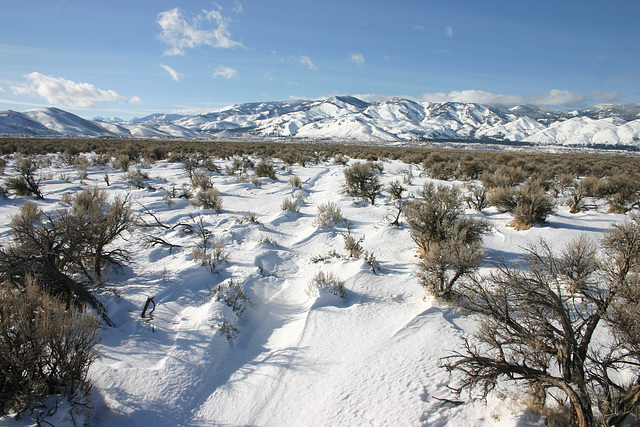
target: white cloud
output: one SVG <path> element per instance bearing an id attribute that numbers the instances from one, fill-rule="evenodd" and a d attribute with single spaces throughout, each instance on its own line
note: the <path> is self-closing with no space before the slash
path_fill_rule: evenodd
<path id="1" fill-rule="evenodd" d="M 436 93 L 425 93 L 420 98 L 421 100 L 435 102 L 460 102 L 486 104 L 503 104 L 507 105 L 528 104 L 552 106 L 560 106 L 573 107 L 583 105 L 587 97 L 581 94 L 577 94 L 567 91 L 554 89 L 546 93 L 531 97 L 497 94 L 479 90 L 469 90 L 453 91 L 449 93 L 438 92 Z"/>
<path id="2" fill-rule="evenodd" d="M 219 66 L 214 70 L 213 75 L 215 77 L 223 77 L 229 79 L 236 77 L 238 73 L 235 69 L 229 67 L 223 66 Z"/>
<path id="3" fill-rule="evenodd" d="M 613 90 L 606 91 L 601 91 L 595 92 L 591 94 L 591 98 L 597 101 L 608 102 L 614 102 L 619 100 L 623 96 L 620 92 Z"/>
<path id="4" fill-rule="evenodd" d="M 0 92 L 4 92 L 5 90 L 1 85 L 0 88 Z"/>
<path id="5" fill-rule="evenodd" d="M 350 61 L 356 64 L 357 65 L 361 65 L 365 63 L 365 59 L 364 56 L 360 53 L 353 53 L 350 57 Z"/>
<path id="6" fill-rule="evenodd" d="M 575 94 L 568 91 L 554 89 L 547 93 L 539 95 L 533 98 L 533 104 L 555 106 L 578 106 L 584 103 L 587 97 L 581 94 Z"/>
<path id="7" fill-rule="evenodd" d="M 89 83 L 81 83 L 75 82 L 62 78 L 44 75 L 38 72 L 34 72 L 24 76 L 30 81 L 25 84 L 15 85 L 11 87 L 14 94 L 38 95 L 44 98 L 51 104 L 60 104 L 73 107 L 97 107 L 101 101 L 106 101 L 122 103 L 132 103 L 137 104 L 141 102 L 140 98 L 136 96 L 130 99 L 122 96 L 112 90 L 106 90 L 100 89 Z"/>
<path id="8" fill-rule="evenodd" d="M 171 77 L 174 81 L 179 82 L 180 82 L 180 79 L 184 76 L 183 74 L 178 72 L 171 67 L 167 65 L 163 64 L 159 64 Z"/>
<path id="9" fill-rule="evenodd" d="M 238 13 L 243 13 L 244 11 L 242 3 L 241 3 L 238 1 L 236 1 L 232 10 L 233 12 Z"/>
<path id="10" fill-rule="evenodd" d="M 222 15 L 219 10 L 204 11 L 189 23 L 178 8 L 169 10 L 158 14 L 157 22 L 161 28 L 161 32 L 158 36 L 160 40 L 169 46 L 169 49 L 165 50 L 164 55 L 183 55 L 186 48 L 195 48 L 199 46 L 206 45 L 217 48 L 246 48 L 242 43 L 232 40 L 228 27 L 230 20 Z M 202 29 L 201 25 L 214 21 L 216 28 Z"/>
<path id="11" fill-rule="evenodd" d="M 445 34 L 449 37 L 453 37 L 453 30 L 451 26 L 445 26 Z"/>
<path id="12" fill-rule="evenodd" d="M 317 69 L 317 68 L 310 58 L 309 56 L 301 56 L 299 62 L 303 65 L 310 69 Z"/>

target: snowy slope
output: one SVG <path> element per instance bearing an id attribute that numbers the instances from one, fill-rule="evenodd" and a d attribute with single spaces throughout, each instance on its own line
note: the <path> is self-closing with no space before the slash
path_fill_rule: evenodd
<path id="1" fill-rule="evenodd" d="M 134 261 L 121 271 L 110 270 L 109 277 L 118 294 L 106 290 L 99 296 L 117 327 L 105 329 L 99 349 L 102 356 L 92 365 L 93 399 L 86 415 L 87 425 L 105 427 L 152 426 L 342 426 L 377 425 L 392 426 L 543 426 L 545 421 L 529 413 L 519 388 L 503 384 L 484 402 L 467 400 L 462 406 L 444 404 L 437 398 L 456 399 L 447 387 L 457 380 L 440 367 L 440 358 L 459 347 L 461 337 L 473 334 L 477 322 L 442 303 L 423 299 L 424 292 L 414 275 L 416 257 L 408 226 L 395 227 L 388 223 L 394 209 L 390 201 L 381 197 L 373 207 L 340 193 L 344 166 L 325 163 L 278 168 L 277 181 L 262 178 L 262 187 L 221 174 L 210 175 L 223 200 L 222 213 L 192 207 L 187 200 L 166 196 L 189 181 L 180 163 L 159 162 L 142 168 L 151 178 L 146 182 L 154 188 L 137 189 L 123 180 L 124 172 L 108 167 L 89 167 L 89 177 L 80 183 L 73 168 L 57 164 L 53 155 L 53 165 L 41 171 L 45 174 L 70 176 L 70 182 L 55 179 L 42 182 L 46 199 L 36 203 L 49 212 L 65 207 L 61 195 L 97 186 L 113 194 L 130 194 L 134 210 L 143 215 L 143 206 L 151 210 L 165 225 L 194 224 L 199 215 L 214 237 L 222 240 L 229 255 L 215 273 L 193 260 L 192 249 L 199 239 L 183 227 L 140 229 L 121 243 L 131 251 Z M 518 232 L 506 225 L 512 218 L 491 208 L 480 214 L 468 209 L 467 214 L 484 216 L 493 227 L 482 243 L 488 257 L 481 270 L 486 273 L 497 258 L 516 259 L 528 245 L 546 237 L 556 248 L 582 233 L 599 240 L 612 221 L 621 221 L 626 217 L 592 210 L 571 216 L 563 205 L 546 226 Z M 313 223 L 318 206 L 329 201 L 336 203 L 349 223 L 351 233 L 364 239 L 361 245 L 381 263 L 375 274 L 362 259 L 328 256 L 331 250 L 343 254 L 347 223 L 339 223 L 336 230 L 317 228 Z M 241 281 L 252 303 L 238 323 L 239 336 L 229 341 L 215 326 L 220 319 L 236 316 L 228 307 L 210 296 L 210 290 L 230 279 Z M 320 270 L 336 274 L 346 284 L 346 299 L 306 292 L 311 278 Z M 8 239 L 10 218 L 27 198 L 15 198 L 0 205 L 0 235 Z M 386 185 L 409 168 L 400 162 L 385 162 L 381 180 Z M 283 212 L 280 207 L 283 200 L 299 194 L 300 213 Z M 157 306 L 152 318 L 140 319 L 140 313 L 148 296 L 153 296 Z M 407 193 L 416 192 L 428 179 L 414 169 Z M 147 235 L 157 235 L 179 247 L 144 245 Z M 300 190 L 286 184 L 295 173 L 303 182 Z M 258 223 L 239 220 L 249 210 L 256 214 Z M 215 160 L 222 170 L 231 161 Z M 109 174 L 112 186 L 106 187 L 104 174 Z M 6 168 L 8 176 L 14 173 L 11 162 Z M 52 425 L 69 425 L 64 419 Z M 326 259 L 313 262 L 321 254 Z"/>
<path id="2" fill-rule="evenodd" d="M 103 136 L 131 138 L 204 138 L 232 136 L 269 139 L 276 137 L 369 142 L 391 142 L 435 140 L 475 141 L 482 140 L 525 142 L 541 145 L 639 147 L 638 126 L 640 104 L 618 105 L 603 104 L 582 110 L 556 111 L 542 107 L 527 105 L 505 107 L 453 102 L 438 103 L 420 102 L 399 98 L 369 103 L 351 96 L 337 96 L 321 100 L 304 100 L 240 104 L 222 108 L 207 113 L 188 116 L 158 113 L 126 122 L 89 121 L 64 111 L 53 108 L 32 110 L 9 117 L 0 117 L 0 125 L 5 133 L 46 134 L 45 128 L 62 135 L 81 136 Z"/>
<path id="3" fill-rule="evenodd" d="M 638 145 L 640 138 L 640 119 L 629 122 L 616 118 L 592 119 L 585 116 L 554 123 L 547 128 L 523 138 L 523 140 L 540 144 L 549 145 L 588 146 L 597 144 L 610 146 L 623 145 Z"/>
<path id="4" fill-rule="evenodd" d="M 43 108 L 24 111 L 24 115 L 52 130 L 64 135 L 79 136 L 116 136 L 95 122 L 81 118 L 81 117 L 57 108 Z"/>
<path id="5" fill-rule="evenodd" d="M 6 134 L 9 135 L 40 135 L 45 136 L 56 135 L 58 133 L 48 128 L 41 123 L 31 118 L 23 113 L 9 110 L 7 111 L 0 111 L 0 135 Z"/>

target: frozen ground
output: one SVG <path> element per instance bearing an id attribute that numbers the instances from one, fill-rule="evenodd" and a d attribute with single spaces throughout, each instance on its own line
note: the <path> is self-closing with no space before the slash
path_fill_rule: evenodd
<path id="1" fill-rule="evenodd" d="M 115 292 L 105 291 L 100 297 L 116 327 L 106 328 L 99 349 L 101 356 L 89 371 L 93 384 L 91 409 L 82 413 L 90 426 L 328 426 L 351 425 L 396 426 L 420 425 L 439 426 L 543 426 L 545 421 L 529 412 L 519 388 L 507 385 L 484 401 L 470 401 L 458 406 L 439 399 L 457 399 L 447 387 L 456 380 L 439 366 L 440 358 L 458 347 L 462 336 L 474 333 L 476 321 L 439 302 L 427 299 L 413 274 L 416 258 L 407 223 L 395 228 L 387 218 L 395 213 L 391 203 L 383 197 L 373 206 L 340 193 L 344 167 L 328 163 L 277 169 L 277 181 L 261 177 L 261 187 L 218 172 L 210 175 L 223 200 L 222 212 L 193 208 L 186 199 L 166 197 L 190 182 L 181 164 L 163 161 L 140 168 L 151 177 L 144 183 L 151 188 L 138 189 L 123 180 L 123 172 L 109 167 L 89 167 L 89 178 L 80 183 L 75 167 L 58 166 L 54 157 L 54 165 L 41 169 L 45 199 L 36 203 L 44 210 L 63 209 L 62 195 L 95 185 L 113 193 L 130 194 L 133 209 L 150 221 L 145 209 L 151 210 L 164 225 L 194 224 L 200 219 L 215 239 L 222 239 L 229 258 L 213 272 L 192 260 L 193 247 L 199 241 L 197 235 L 185 233 L 187 227 L 138 229 L 123 242 L 133 255 L 133 263 L 122 271 L 110 271 L 110 282 Z M 505 226 L 511 218 L 492 209 L 467 214 L 485 216 L 494 228 L 482 243 L 488 254 L 482 270 L 491 269 L 491 261 L 501 257 L 516 261 L 525 247 L 544 237 L 556 248 L 583 232 L 598 239 L 613 221 L 621 221 L 625 217 L 593 210 L 574 215 L 561 206 L 546 226 L 519 232 Z M 333 250 L 344 255 L 345 222 L 333 230 L 314 226 L 318 205 L 330 201 L 339 205 L 353 235 L 364 238 L 361 245 L 381 263 L 375 274 L 364 260 L 335 256 L 316 263 L 317 257 Z M 240 319 L 223 303 L 210 296 L 211 289 L 232 279 L 242 282 L 252 304 Z M 319 271 L 331 272 L 344 281 L 347 293 L 345 300 L 323 294 L 309 296 L 306 291 L 312 277 Z M 5 243 L 9 240 L 9 219 L 27 198 L 0 200 L 0 235 Z M 401 178 L 408 165 L 386 161 L 381 179 L 385 184 Z M 238 337 L 230 340 L 216 327 L 223 318 L 237 323 Z M 299 195 L 300 213 L 281 211 L 283 199 Z M 150 320 L 139 317 L 147 297 L 153 297 L 157 307 Z M 181 247 L 145 246 L 144 241 L 151 234 Z M 427 179 L 414 167 L 409 191 L 417 191 Z M 70 418 L 61 409 L 48 420 L 56 425 L 70 424 Z M 292 188 L 286 181 L 295 174 L 302 180 L 302 189 Z M 259 223 L 239 221 L 249 211 L 255 213 Z M 215 161 L 223 169 L 230 161 Z M 8 164 L 5 175 L 16 173 Z M 104 175 L 109 174 L 110 187 L 106 186 Z"/>

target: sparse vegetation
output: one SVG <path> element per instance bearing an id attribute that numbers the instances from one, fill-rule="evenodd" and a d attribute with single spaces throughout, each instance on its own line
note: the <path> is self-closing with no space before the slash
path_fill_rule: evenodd
<path id="1" fill-rule="evenodd" d="M 341 210 L 335 203 L 331 202 L 327 202 L 318 206 L 316 217 L 313 223 L 313 225 L 319 228 L 329 228 L 333 229 L 336 225 L 344 221 L 345 221 Z"/>
<path id="2" fill-rule="evenodd" d="M 559 402 L 566 402 L 570 409 L 571 425 L 583 426 L 602 425 L 621 425 L 628 414 L 640 412 L 640 377 L 637 373 L 637 365 L 640 361 L 640 350 L 636 325 L 630 325 L 639 317 L 636 310 L 640 269 L 640 219 L 637 215 L 625 224 L 615 225 L 603 242 L 608 257 L 602 259 L 593 241 L 579 237 L 558 254 L 545 242 L 530 248 L 525 257 L 525 266 L 499 263 L 495 272 L 485 277 L 476 278 L 464 287 L 464 307 L 472 312 L 481 314 L 484 319 L 475 336 L 482 346 L 469 339 L 463 339 L 463 349 L 444 359 L 447 369 L 460 371 L 464 377 L 456 390 L 479 388 L 485 397 L 496 385 L 499 378 L 516 381 L 535 388 L 543 406 L 551 396 Z M 602 328 L 614 331 L 614 340 L 596 340 L 596 330 Z M 632 371 L 631 381 L 623 380 L 612 372 Z"/>
<path id="3" fill-rule="evenodd" d="M 70 399 L 82 399 L 89 389 L 87 378 L 87 371 L 98 354 L 92 349 L 99 341 L 99 321 L 89 313 L 82 313 L 40 290 L 48 284 L 35 284 L 33 277 L 25 276 L 24 282 L 0 284 L 0 414 L 11 412 L 20 414 L 33 408 L 40 400 L 49 395 L 61 393 Z"/>
<path id="4" fill-rule="evenodd" d="M 345 192 L 362 198 L 369 201 L 373 205 L 377 196 L 381 193 L 383 187 L 375 171 L 374 165 L 370 162 L 365 163 L 361 162 L 357 162 L 345 169 L 344 173 L 346 181 L 345 186 Z"/>
<path id="5" fill-rule="evenodd" d="M 347 293 L 343 282 L 335 275 L 332 272 L 326 273 L 320 269 L 315 275 L 309 284 L 307 290 L 307 294 L 311 296 L 318 296 L 320 292 L 326 292 L 337 296 L 341 298 L 346 298 Z"/>

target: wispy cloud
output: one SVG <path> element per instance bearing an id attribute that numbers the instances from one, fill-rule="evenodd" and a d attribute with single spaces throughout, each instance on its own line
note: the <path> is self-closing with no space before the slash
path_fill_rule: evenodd
<path id="1" fill-rule="evenodd" d="M 453 37 L 454 33 L 453 32 L 453 28 L 450 26 L 445 26 L 445 32 L 446 36 L 451 37 Z"/>
<path id="2" fill-rule="evenodd" d="M 237 70 L 234 69 L 230 67 L 223 66 L 219 66 L 214 70 L 213 75 L 215 77 L 223 77 L 229 79 L 236 77 L 238 74 Z"/>
<path id="3" fill-rule="evenodd" d="M 101 101 L 137 104 L 141 102 L 140 98 L 136 96 L 129 99 L 112 90 L 106 90 L 100 89 L 89 83 L 80 83 L 58 77 L 48 76 L 37 72 L 33 72 L 26 75 L 28 83 L 11 86 L 13 93 L 17 95 L 22 94 L 40 96 L 47 100 L 51 104 L 59 104 L 74 107 L 97 107 Z"/>
<path id="4" fill-rule="evenodd" d="M 299 62 L 303 65 L 310 69 L 317 69 L 317 68 L 310 58 L 309 56 L 301 56 Z"/>
<path id="5" fill-rule="evenodd" d="M 350 57 L 350 61 L 357 65 L 361 65 L 365 63 L 365 59 L 363 55 L 360 53 L 352 53 Z"/>
<path id="6" fill-rule="evenodd" d="M 167 65 L 163 64 L 159 64 L 171 77 L 174 81 L 179 82 L 184 75 L 183 74 L 178 72 L 171 67 Z"/>
<path id="7" fill-rule="evenodd" d="M 242 3 L 238 1 L 236 1 L 232 10 L 233 12 L 238 13 L 243 13 L 244 11 Z"/>
<path id="8" fill-rule="evenodd" d="M 606 91 L 601 91 L 595 92 L 591 94 L 591 98 L 597 101 L 608 102 L 614 102 L 619 100 L 622 98 L 622 94 L 620 92 L 613 90 L 608 90 Z"/>
<path id="9" fill-rule="evenodd" d="M 425 93 L 420 98 L 421 100 L 435 102 L 463 102 L 485 104 L 502 104 L 506 105 L 529 104 L 537 105 L 575 107 L 583 105 L 586 100 L 586 96 L 581 94 L 576 94 L 569 91 L 555 89 L 545 93 L 531 97 L 497 94 L 479 90 L 468 90 L 454 91 L 447 93 L 440 92 L 434 93 Z"/>
<path id="10" fill-rule="evenodd" d="M 1 85 L 0 88 L 0 92 L 5 92 L 5 90 Z"/>
<path id="11" fill-rule="evenodd" d="M 161 33 L 157 36 L 160 40 L 169 46 L 169 49 L 165 50 L 164 55 L 184 55 L 186 48 L 194 48 L 205 45 L 216 48 L 246 48 L 242 43 L 232 40 L 228 27 L 231 20 L 223 16 L 219 10 L 203 10 L 201 14 L 189 22 L 178 8 L 175 8 L 170 10 L 159 13 L 157 18 L 157 22 L 161 29 Z M 210 23 L 214 24 L 214 28 L 202 28 L 202 26 Z"/>

